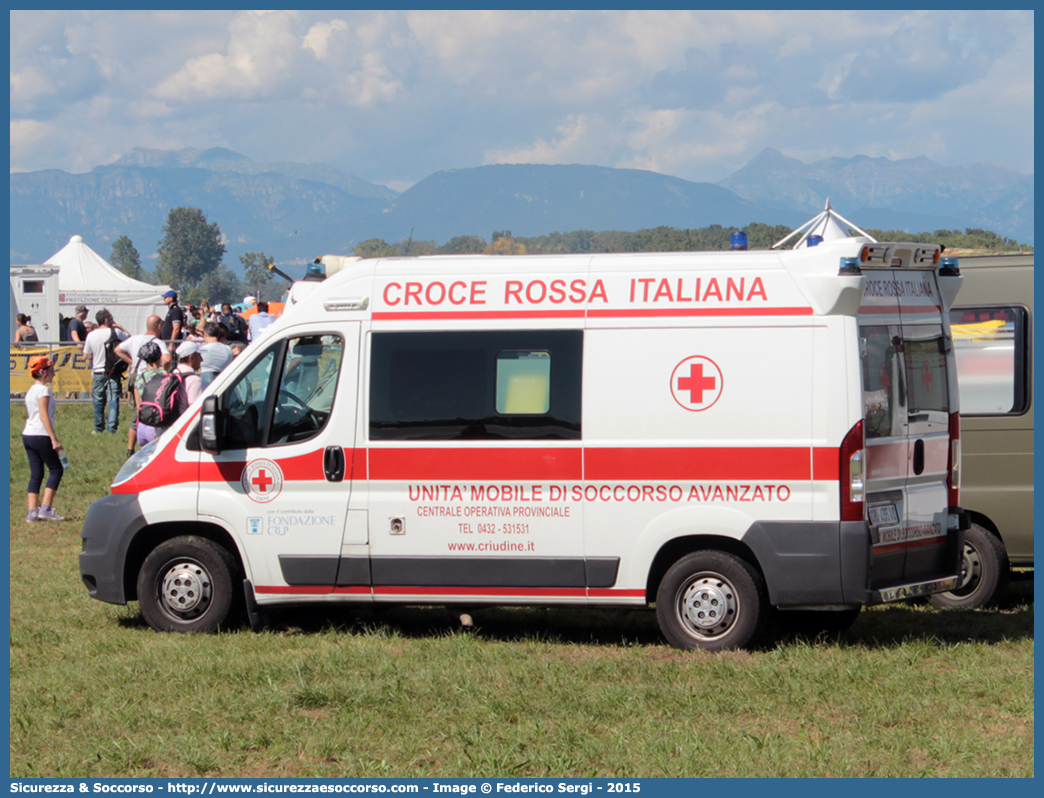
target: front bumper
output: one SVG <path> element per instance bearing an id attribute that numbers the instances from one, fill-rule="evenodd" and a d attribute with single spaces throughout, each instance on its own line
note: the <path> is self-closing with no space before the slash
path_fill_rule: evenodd
<path id="1" fill-rule="evenodd" d="M 146 525 L 136 493 L 107 496 L 93 503 L 87 513 L 81 533 L 82 547 L 79 559 L 81 577 L 91 597 L 105 602 L 122 605 L 127 603 L 124 576 L 128 550 L 135 536 Z"/>

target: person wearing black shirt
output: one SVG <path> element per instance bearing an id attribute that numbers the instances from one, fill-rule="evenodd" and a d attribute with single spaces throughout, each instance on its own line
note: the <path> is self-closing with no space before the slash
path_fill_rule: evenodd
<path id="1" fill-rule="evenodd" d="M 168 312 L 163 322 L 161 330 L 161 339 L 165 341 L 176 341 L 180 336 L 185 326 L 185 317 L 182 309 L 177 302 L 178 296 L 175 291 L 171 290 L 163 294 L 163 299 L 168 308 Z M 174 352 L 174 344 L 168 344 L 170 351 Z"/>
<path id="2" fill-rule="evenodd" d="M 247 322 L 239 315 L 234 312 L 230 303 L 222 303 L 222 311 L 218 318 L 219 321 L 225 324 L 228 329 L 226 343 L 240 342 L 244 344 L 248 343 L 248 329 Z"/>
<path id="3" fill-rule="evenodd" d="M 83 321 L 88 316 L 88 307 L 81 305 L 76 307 L 75 314 L 69 321 L 68 327 L 69 337 L 71 341 L 83 344 L 86 340 L 88 333 Z"/>

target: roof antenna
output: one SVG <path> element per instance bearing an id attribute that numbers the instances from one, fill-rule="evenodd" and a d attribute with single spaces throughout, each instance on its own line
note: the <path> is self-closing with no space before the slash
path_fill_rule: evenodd
<path id="1" fill-rule="evenodd" d="M 404 256 L 408 256 L 408 255 L 412 241 L 412 236 L 415 228 L 411 228 L 411 230 L 404 255 Z"/>

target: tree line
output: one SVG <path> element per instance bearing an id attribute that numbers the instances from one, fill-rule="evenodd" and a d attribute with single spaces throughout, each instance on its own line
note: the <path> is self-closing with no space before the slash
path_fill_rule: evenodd
<path id="1" fill-rule="evenodd" d="M 390 245 L 382 239 L 370 239 L 357 244 L 352 253 L 365 258 L 379 257 L 460 254 L 491 254 L 496 255 L 529 254 L 624 253 L 641 252 L 716 251 L 729 250 L 731 233 L 740 230 L 747 233 L 749 249 L 767 249 L 791 233 L 789 226 L 753 223 L 741 228 L 712 225 L 694 230 L 663 226 L 630 232 L 580 230 L 563 233 L 559 232 L 533 237 L 513 236 L 510 230 L 494 231 L 489 242 L 478 236 L 457 236 L 440 246 L 434 241 L 403 240 Z M 1034 248 L 984 229 L 967 228 L 963 231 L 939 229 L 933 232 L 910 233 L 905 231 L 866 229 L 878 241 L 903 241 L 942 245 L 949 249 L 973 249 L 1032 252 Z M 798 241 L 796 236 L 784 246 L 788 248 Z"/>
<path id="2" fill-rule="evenodd" d="M 170 210 L 162 231 L 163 237 L 158 243 L 156 267 L 150 272 L 142 267 L 140 253 L 127 235 L 122 235 L 113 242 L 110 263 L 128 276 L 142 281 L 169 285 L 178 290 L 181 304 L 199 304 L 203 301 L 227 301 L 234 304 L 244 295 L 251 294 L 261 300 L 270 301 L 279 299 L 284 288 L 283 281 L 273 285 L 272 279 L 275 275 L 267 267 L 275 261 L 262 251 L 245 253 L 239 257 L 245 276 L 240 278 L 222 262 L 226 251 L 223 237 L 217 224 L 209 221 L 200 208 L 177 207 Z"/>
<path id="3" fill-rule="evenodd" d="M 159 241 L 156 267 L 151 273 L 142 267 L 140 254 L 126 234 L 114 240 L 110 262 L 128 276 L 148 282 L 168 284 L 177 289 L 184 303 L 199 303 L 205 300 L 234 301 L 247 293 L 267 301 L 278 299 L 284 288 L 282 280 L 274 283 L 268 265 L 275 261 L 262 251 L 245 253 L 239 257 L 245 275 L 241 279 L 222 262 L 227 249 L 219 227 L 198 208 L 177 207 L 170 210 Z M 355 246 L 352 253 L 363 258 L 458 254 L 488 254 L 499 255 L 701 251 L 728 250 L 734 228 L 712 225 L 703 228 L 685 229 L 663 226 L 630 232 L 577 230 L 530 237 L 514 236 L 510 230 L 493 231 L 489 242 L 476 235 L 456 236 L 440 246 L 436 241 L 406 239 L 392 244 L 377 238 L 365 240 Z M 906 241 L 942 245 L 949 249 L 974 249 L 1033 252 L 1033 248 L 985 229 L 970 228 L 910 234 L 904 231 L 867 229 L 868 234 L 881 241 Z M 747 233 L 749 249 L 766 249 L 792 232 L 788 226 L 752 223 L 740 229 Z"/>

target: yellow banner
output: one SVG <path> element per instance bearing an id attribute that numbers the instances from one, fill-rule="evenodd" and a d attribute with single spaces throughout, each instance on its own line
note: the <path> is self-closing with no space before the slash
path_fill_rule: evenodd
<path id="1" fill-rule="evenodd" d="M 53 347 L 10 347 L 10 392 L 24 394 L 34 383 L 28 368 L 28 363 L 30 359 L 39 355 L 48 355 L 56 365 L 56 375 L 51 387 L 57 396 L 61 392 L 90 392 L 92 388 L 92 363 L 76 345 Z"/>

